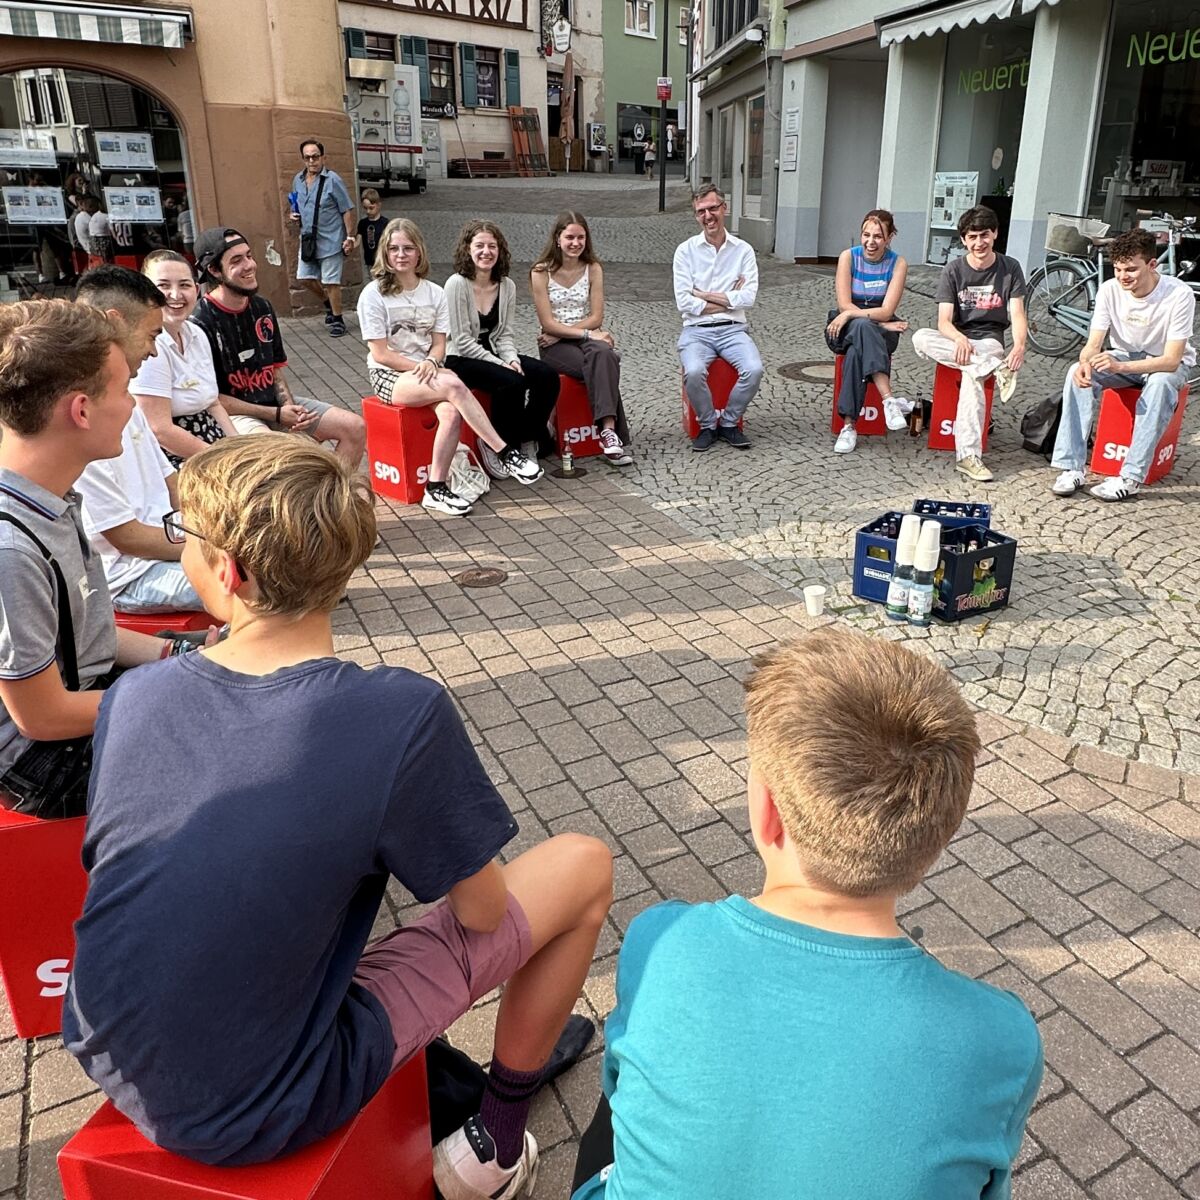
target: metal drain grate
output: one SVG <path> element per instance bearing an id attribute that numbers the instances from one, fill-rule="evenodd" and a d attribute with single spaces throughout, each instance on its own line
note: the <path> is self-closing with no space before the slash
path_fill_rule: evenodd
<path id="1" fill-rule="evenodd" d="M 498 568 L 470 568 L 452 577 L 453 582 L 467 588 L 482 588 L 499 586 L 508 580 L 508 573 Z"/>
<path id="2" fill-rule="evenodd" d="M 777 369 L 780 375 L 790 380 L 821 384 L 827 384 L 833 381 L 835 368 L 834 362 L 827 360 L 805 361 L 783 365 Z"/>

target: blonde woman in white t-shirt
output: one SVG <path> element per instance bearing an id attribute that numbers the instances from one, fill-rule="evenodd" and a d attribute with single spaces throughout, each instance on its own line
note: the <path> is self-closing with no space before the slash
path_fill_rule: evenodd
<path id="1" fill-rule="evenodd" d="M 231 419 L 221 403 L 209 342 L 203 331 L 189 321 L 199 295 L 191 264 L 179 253 L 162 249 L 147 256 L 141 270 L 165 296 L 162 333 L 156 338 L 156 356 L 147 359 L 130 382 L 130 390 L 166 456 L 178 470 L 183 461 L 223 437 L 237 435 Z"/>
<path id="2" fill-rule="evenodd" d="M 429 260 L 423 237 L 414 222 L 398 217 L 386 225 L 372 272 L 372 281 L 362 290 L 357 307 L 361 335 L 369 346 L 368 375 L 374 392 L 383 403 L 416 407 L 434 406 L 439 422 L 422 506 L 454 517 L 469 514 L 471 504 L 451 490 L 447 480 L 463 421 L 487 444 L 510 475 L 522 484 L 532 484 L 542 477 L 543 470 L 516 446 L 507 444 L 495 429 L 481 405 L 455 373 L 445 368 L 447 336 L 450 329 L 448 308 L 442 288 L 428 280 Z"/>

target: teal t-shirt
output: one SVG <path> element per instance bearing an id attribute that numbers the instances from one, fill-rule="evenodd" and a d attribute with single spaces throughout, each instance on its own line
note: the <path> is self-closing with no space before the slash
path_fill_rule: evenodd
<path id="1" fill-rule="evenodd" d="M 831 933 L 774 916 L 738 896 L 695 906 L 672 901 L 647 910 L 631 924 L 619 957 L 616 1007 L 607 1022 L 603 1082 L 613 1113 L 615 1162 L 604 1180 L 597 1176 L 575 1192 L 576 1200 L 856 1200 L 881 1196 L 891 1200 L 998 1200 L 1011 1194 L 1011 1169 L 1042 1074 L 1041 1042 L 1034 1020 L 1018 997 L 953 972 L 906 938 L 865 938 Z"/>

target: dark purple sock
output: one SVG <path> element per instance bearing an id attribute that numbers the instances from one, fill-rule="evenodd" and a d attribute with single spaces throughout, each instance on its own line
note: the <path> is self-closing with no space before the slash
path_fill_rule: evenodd
<path id="1" fill-rule="evenodd" d="M 480 1120 L 494 1141 L 499 1165 L 506 1168 L 514 1165 L 520 1157 L 524 1142 L 524 1134 L 530 1107 L 543 1075 L 543 1068 L 528 1072 L 513 1071 L 494 1057 L 490 1067 L 480 1112 Z"/>

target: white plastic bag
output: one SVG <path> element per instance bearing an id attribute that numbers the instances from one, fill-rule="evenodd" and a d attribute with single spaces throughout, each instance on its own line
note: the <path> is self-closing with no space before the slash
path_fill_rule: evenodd
<path id="1" fill-rule="evenodd" d="M 474 503 L 490 490 L 491 481 L 480 465 L 475 455 L 465 444 L 459 443 L 454 455 L 449 472 L 448 485 L 453 492 L 469 502 Z"/>

